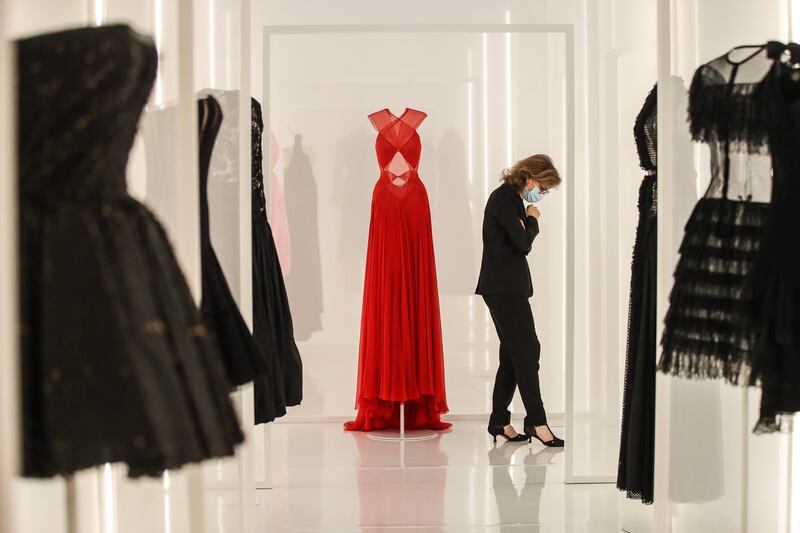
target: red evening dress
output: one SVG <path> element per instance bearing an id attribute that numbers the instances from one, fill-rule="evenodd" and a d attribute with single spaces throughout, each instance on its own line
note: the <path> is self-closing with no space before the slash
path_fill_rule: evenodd
<path id="1" fill-rule="evenodd" d="M 369 115 L 369 119 L 377 131 L 376 150 L 381 175 L 373 191 L 362 310 L 358 381 L 356 403 L 358 414 L 356 420 L 345 424 L 346 430 L 361 431 L 399 428 L 400 403 L 405 403 L 405 429 L 447 429 L 451 424 L 440 421 L 441 414 L 447 412 L 440 315 L 430 211 L 427 192 L 417 173 L 421 150 L 421 140 L 416 130 L 427 114 L 409 108 L 398 118 L 385 109 Z"/>

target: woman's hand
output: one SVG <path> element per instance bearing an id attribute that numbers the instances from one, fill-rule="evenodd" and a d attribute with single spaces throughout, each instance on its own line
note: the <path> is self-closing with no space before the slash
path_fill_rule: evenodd
<path id="1" fill-rule="evenodd" d="M 541 213 L 539 209 L 533 205 L 531 203 L 526 209 L 526 215 L 535 217 L 537 219 L 540 217 Z"/>

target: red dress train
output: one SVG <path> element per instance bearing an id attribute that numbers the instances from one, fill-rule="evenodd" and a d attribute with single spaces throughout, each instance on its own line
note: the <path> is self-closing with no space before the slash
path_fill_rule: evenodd
<path id="1" fill-rule="evenodd" d="M 452 425 L 440 420 L 440 415 L 447 412 L 440 316 L 430 211 L 427 192 L 417 173 L 421 150 L 421 141 L 416 129 L 426 116 L 424 112 L 408 109 L 398 118 L 386 108 L 368 116 L 377 131 L 376 151 L 381 173 L 373 192 L 362 310 L 358 381 L 356 402 L 358 417 L 344 426 L 346 430 L 363 431 L 399 428 L 399 406 L 405 403 L 405 429 L 446 429 Z"/>

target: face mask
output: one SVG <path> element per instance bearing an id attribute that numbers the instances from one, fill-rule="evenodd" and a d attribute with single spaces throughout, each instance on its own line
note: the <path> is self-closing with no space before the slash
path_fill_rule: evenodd
<path id="1" fill-rule="evenodd" d="M 529 203 L 535 203 L 540 201 L 544 198 L 544 194 L 542 194 L 538 185 L 531 190 L 527 190 L 527 186 L 524 186 L 522 193 L 522 197 Z"/>

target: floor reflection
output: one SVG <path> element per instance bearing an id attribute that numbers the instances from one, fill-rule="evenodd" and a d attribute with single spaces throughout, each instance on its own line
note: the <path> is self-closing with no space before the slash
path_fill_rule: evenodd
<path id="1" fill-rule="evenodd" d="M 401 527 L 416 527 L 427 526 L 425 531 L 438 532 L 444 525 L 445 490 L 447 483 L 447 455 L 441 448 L 442 436 L 427 442 L 385 442 L 369 439 L 365 433 L 352 434 L 357 445 L 360 461 L 357 479 L 360 527 L 379 527 L 389 525 Z M 417 464 L 422 454 L 427 462 L 438 465 L 430 468 L 401 468 L 387 470 L 378 466 L 385 463 L 387 456 L 395 456 L 400 465 Z"/>
<path id="2" fill-rule="evenodd" d="M 430 441 L 404 444 L 369 440 L 365 434 L 344 433 L 340 424 L 281 423 L 273 425 L 274 489 L 259 491 L 258 531 L 294 532 L 321 531 L 363 532 L 372 531 L 456 532 L 519 531 L 545 533 L 603 533 L 616 531 L 618 492 L 613 484 L 563 485 L 563 452 L 533 444 L 493 446 L 482 422 L 457 422 L 452 432 Z"/>
<path id="3" fill-rule="evenodd" d="M 554 464 L 554 460 L 558 454 L 563 453 L 563 449 L 544 448 L 535 453 L 532 447 L 508 443 L 491 448 L 488 453 L 489 462 L 492 466 L 492 486 L 495 502 L 497 506 L 499 524 L 537 524 L 541 522 L 540 510 L 542 495 L 547 478 L 548 465 Z M 518 460 L 521 455 L 524 468 L 512 468 L 512 459 Z"/>

